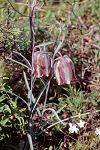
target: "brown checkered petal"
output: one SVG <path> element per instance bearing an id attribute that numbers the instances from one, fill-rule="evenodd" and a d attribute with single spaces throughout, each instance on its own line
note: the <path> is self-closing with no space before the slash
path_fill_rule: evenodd
<path id="1" fill-rule="evenodd" d="M 34 52 L 33 59 L 33 66 L 34 70 L 33 68 L 34 72 L 33 72 L 37 78 L 44 77 L 42 76 L 47 76 L 48 77 L 50 73 L 51 69 L 51 60 L 50 56 L 47 55 L 47 53 L 40 51 L 36 51 L 38 52 Z"/>
<path id="2" fill-rule="evenodd" d="M 74 66 L 74 65 L 71 59 L 66 55 L 65 55 L 61 57 L 59 57 L 55 60 L 54 67 L 54 71 L 55 77 L 57 81 L 58 85 L 70 84 L 70 83 L 73 78 L 75 73 Z"/>

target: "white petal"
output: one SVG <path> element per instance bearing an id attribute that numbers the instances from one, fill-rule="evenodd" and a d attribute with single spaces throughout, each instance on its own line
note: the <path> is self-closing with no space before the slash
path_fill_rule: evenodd
<path id="1" fill-rule="evenodd" d="M 69 126 L 72 127 L 73 127 L 72 123 L 69 123 Z"/>
<path id="2" fill-rule="evenodd" d="M 69 123 L 70 128 L 69 129 L 70 134 L 71 133 L 75 133 L 73 132 L 77 133 L 79 130 L 76 125 L 72 125 L 72 123 Z"/>
<path id="3" fill-rule="evenodd" d="M 82 120 L 81 119 L 79 123 L 76 124 L 81 128 L 83 128 L 86 122 Z"/>
<path id="4" fill-rule="evenodd" d="M 72 133 L 74 133 L 74 130 L 71 128 L 69 128 L 69 132 Z"/>
<path id="5" fill-rule="evenodd" d="M 95 133 L 97 134 L 95 135 L 100 135 L 100 128 L 96 128 Z"/>

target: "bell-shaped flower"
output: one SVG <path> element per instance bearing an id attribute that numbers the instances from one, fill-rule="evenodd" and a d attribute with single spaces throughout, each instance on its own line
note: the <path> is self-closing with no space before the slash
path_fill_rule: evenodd
<path id="1" fill-rule="evenodd" d="M 33 71 L 34 75 L 38 78 L 45 76 L 47 76 L 48 77 L 50 73 L 51 69 L 51 58 L 46 52 L 38 51 L 36 52 L 34 52 L 33 59 Z"/>
<path id="2" fill-rule="evenodd" d="M 71 59 L 66 55 L 59 57 L 55 60 L 54 67 L 54 71 L 55 77 L 57 81 L 58 85 L 69 84 L 70 84 L 71 80 L 73 80 L 75 77 L 75 70 L 74 65 Z"/>

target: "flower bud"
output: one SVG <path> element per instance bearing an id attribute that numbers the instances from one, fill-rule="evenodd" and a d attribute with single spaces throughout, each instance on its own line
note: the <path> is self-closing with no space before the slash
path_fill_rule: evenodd
<path id="1" fill-rule="evenodd" d="M 36 52 L 34 52 L 33 59 L 33 72 L 37 78 L 44 77 L 42 76 L 47 76 L 48 77 L 50 73 L 51 69 L 51 59 L 47 54 L 46 52 L 38 51 Z"/>
<path id="2" fill-rule="evenodd" d="M 71 59 L 66 55 L 65 55 L 61 57 L 59 57 L 55 60 L 54 67 L 54 71 L 55 77 L 57 81 L 58 85 L 69 84 L 70 84 L 71 81 L 75 75 L 75 70 L 74 65 Z"/>

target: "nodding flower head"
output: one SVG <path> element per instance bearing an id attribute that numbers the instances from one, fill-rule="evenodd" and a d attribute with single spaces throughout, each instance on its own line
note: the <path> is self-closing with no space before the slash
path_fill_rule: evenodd
<path id="1" fill-rule="evenodd" d="M 55 77 L 57 81 L 58 85 L 70 84 L 71 80 L 73 80 L 75 76 L 75 70 L 74 65 L 71 59 L 66 55 L 62 56 L 61 56 L 56 59 L 54 65 L 54 71 Z"/>
<path id="2" fill-rule="evenodd" d="M 47 76 L 48 77 L 50 73 L 51 69 L 51 58 L 46 52 L 38 51 L 36 52 L 34 52 L 33 57 L 33 72 L 37 78 L 44 77 L 42 76 Z"/>

